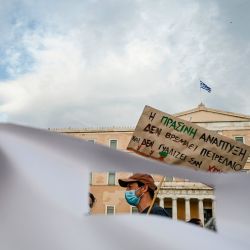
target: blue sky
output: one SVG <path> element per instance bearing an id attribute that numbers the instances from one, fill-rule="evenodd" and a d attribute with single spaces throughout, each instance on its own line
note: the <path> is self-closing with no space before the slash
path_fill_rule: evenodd
<path id="1" fill-rule="evenodd" d="M 53 127 L 135 126 L 145 105 L 149 105 L 169 113 L 175 113 L 196 107 L 200 102 L 199 80 L 205 81 L 212 89 L 211 93 L 202 92 L 202 100 L 208 107 L 250 115 L 249 81 L 250 35 L 249 17 L 250 5 L 249 1 L 199 1 L 129 0 L 119 1 L 111 0 L 35 1 L 31 0 L 13 1 L 1 1 L 0 10 L 0 121 L 4 121 L 44 128 Z"/>

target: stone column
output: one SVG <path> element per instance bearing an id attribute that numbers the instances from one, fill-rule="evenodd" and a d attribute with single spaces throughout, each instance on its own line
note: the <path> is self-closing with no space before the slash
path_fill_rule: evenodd
<path id="1" fill-rule="evenodd" d="M 160 196 L 160 204 L 159 202 L 160 207 L 164 208 L 164 198 L 161 198 Z"/>
<path id="2" fill-rule="evenodd" d="M 203 209 L 204 211 L 203 206 L 203 200 L 201 199 L 199 199 L 199 220 L 200 218 L 204 227 L 204 212 Z"/>
<path id="3" fill-rule="evenodd" d="M 185 220 L 188 221 L 190 220 L 190 199 L 189 198 L 185 198 Z"/>
<path id="4" fill-rule="evenodd" d="M 172 198 L 172 218 L 176 220 L 177 218 L 177 198 Z"/>
<path id="5" fill-rule="evenodd" d="M 215 219 L 216 215 L 216 201 L 214 200 L 212 200 L 212 215 Z"/>

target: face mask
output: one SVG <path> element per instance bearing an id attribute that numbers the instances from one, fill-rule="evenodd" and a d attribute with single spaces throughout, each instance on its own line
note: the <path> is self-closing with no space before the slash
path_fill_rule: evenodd
<path id="1" fill-rule="evenodd" d="M 137 206 L 139 203 L 142 195 L 139 197 L 136 196 L 135 192 L 140 189 L 139 187 L 137 190 L 130 190 L 125 192 L 125 198 L 128 203 L 129 204 L 133 206 Z"/>

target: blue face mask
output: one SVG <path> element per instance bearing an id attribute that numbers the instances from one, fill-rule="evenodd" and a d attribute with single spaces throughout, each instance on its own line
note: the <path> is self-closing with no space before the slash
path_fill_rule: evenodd
<path id="1" fill-rule="evenodd" d="M 141 197 L 142 196 L 138 197 L 136 196 L 135 192 L 140 189 L 139 187 L 137 190 L 130 190 L 125 192 L 125 198 L 128 203 L 129 204 L 133 206 L 137 206 L 139 204 Z"/>

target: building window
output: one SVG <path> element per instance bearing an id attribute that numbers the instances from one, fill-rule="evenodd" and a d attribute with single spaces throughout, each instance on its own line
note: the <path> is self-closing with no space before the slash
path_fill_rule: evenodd
<path id="1" fill-rule="evenodd" d="M 89 139 L 86 141 L 93 143 L 94 145 L 95 141 L 94 139 L 93 139 Z"/>
<path id="2" fill-rule="evenodd" d="M 235 136 L 235 141 L 242 143 L 244 143 L 244 137 L 242 136 Z"/>
<path id="3" fill-rule="evenodd" d="M 106 214 L 109 215 L 114 215 L 115 213 L 115 206 L 111 206 L 110 205 L 106 206 Z"/>
<path id="4" fill-rule="evenodd" d="M 131 210 L 132 215 L 133 214 L 138 213 L 138 208 L 136 207 L 132 207 Z"/>
<path id="5" fill-rule="evenodd" d="M 171 176 L 166 176 L 165 179 L 166 182 L 173 182 L 173 177 Z"/>
<path id="6" fill-rule="evenodd" d="M 111 147 L 109 148 L 116 149 L 117 149 L 117 140 L 112 140 L 114 139 L 110 140 L 109 146 Z"/>
<path id="7" fill-rule="evenodd" d="M 92 172 L 90 172 L 89 183 L 91 186 L 92 184 Z"/>
<path id="8" fill-rule="evenodd" d="M 115 172 L 109 172 L 108 175 L 108 185 L 115 185 Z"/>

